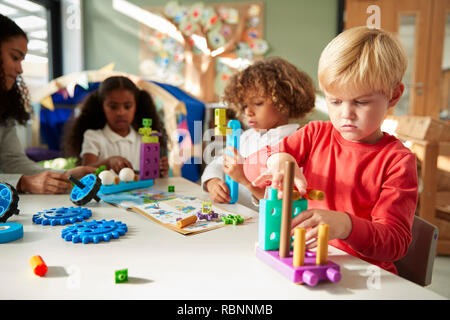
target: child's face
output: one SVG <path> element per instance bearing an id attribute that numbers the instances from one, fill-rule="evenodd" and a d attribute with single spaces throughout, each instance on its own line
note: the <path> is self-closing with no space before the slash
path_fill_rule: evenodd
<path id="1" fill-rule="evenodd" d="M 328 108 L 330 119 L 334 127 L 341 135 L 346 140 L 360 143 L 371 144 L 376 142 L 382 138 L 383 134 L 380 128 L 382 123 L 389 108 L 394 106 L 400 98 L 404 88 L 403 84 L 400 83 L 394 90 L 392 98 L 388 98 L 385 94 L 368 90 L 341 90 L 342 93 L 335 93 L 325 92 L 325 96 Z"/>
<path id="2" fill-rule="evenodd" d="M 288 123 L 288 116 L 282 115 L 274 106 L 271 99 L 260 93 L 253 91 L 248 94 L 246 99 L 244 102 L 245 107 L 244 110 L 244 114 L 248 125 L 257 131 L 264 130 L 268 130 Z"/>
<path id="3" fill-rule="evenodd" d="M 3 70 L 5 78 L 4 82 L 7 90 L 11 89 L 15 83 L 18 76 L 23 73 L 21 64 L 27 52 L 27 40 L 22 36 L 18 36 L 10 39 L 11 40 L 6 41 L 1 44 L 1 59 L 3 63 L 1 67 Z"/>
<path id="4" fill-rule="evenodd" d="M 115 133 L 122 134 L 128 134 L 129 130 L 129 127 L 133 121 L 135 115 L 136 109 L 136 104 L 134 95 L 131 91 L 123 89 L 116 89 L 107 94 L 103 102 L 103 108 L 106 118 L 108 124 Z"/>

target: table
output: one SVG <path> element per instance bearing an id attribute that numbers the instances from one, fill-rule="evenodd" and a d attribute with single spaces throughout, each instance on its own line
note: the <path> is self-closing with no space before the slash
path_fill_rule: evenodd
<path id="1" fill-rule="evenodd" d="M 257 237 L 257 212 L 237 204 L 223 206 L 229 211 L 251 214 L 255 217 L 238 226 L 229 225 L 218 229 L 189 236 L 185 236 L 164 227 L 139 214 L 115 207 L 103 202 L 97 203 L 93 201 L 86 206 L 92 210 L 92 219 L 120 220 L 128 225 L 128 232 L 122 237 L 106 242 L 84 244 L 68 242 L 61 238 L 61 230 L 67 226 L 45 226 L 32 223 L 32 215 L 44 209 L 72 206 L 69 195 L 20 195 L 20 215 L 11 217 L 8 222 L 23 223 L 24 237 L 16 241 L 0 245 L 0 273 L 2 277 L 0 288 L 0 299 L 169 299 L 173 300 L 196 299 L 228 300 L 337 299 L 445 299 L 435 293 L 347 254 L 333 247 L 329 246 L 329 258 L 341 266 L 342 280 L 336 284 L 323 282 L 315 287 L 293 284 L 254 256 Z M 182 178 L 157 179 L 154 187 L 166 192 L 168 185 L 174 185 L 176 193 L 207 199 L 207 195 L 201 192 L 200 186 Z M 34 255 L 41 255 L 49 268 L 47 275 L 41 278 L 32 273 L 28 260 Z M 115 284 L 115 270 L 128 268 L 129 282 Z"/>

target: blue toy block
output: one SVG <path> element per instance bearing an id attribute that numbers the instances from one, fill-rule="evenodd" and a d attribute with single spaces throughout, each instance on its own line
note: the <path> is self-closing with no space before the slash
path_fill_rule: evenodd
<path id="1" fill-rule="evenodd" d="M 277 189 L 269 188 L 268 191 L 268 199 L 261 199 L 259 209 L 259 228 L 258 237 L 259 247 L 263 250 L 278 250 L 279 248 L 281 224 L 282 206 L 282 199 L 278 199 L 278 193 Z M 303 211 L 307 209 L 307 199 L 300 199 L 293 201 L 292 212 L 292 216 L 293 218 Z"/>
<path id="2" fill-rule="evenodd" d="M 231 128 L 231 134 L 227 134 L 226 139 L 226 146 L 230 146 L 234 147 L 239 152 L 240 138 L 242 130 L 240 122 L 237 120 L 230 120 L 228 123 L 228 128 Z M 232 180 L 227 174 L 225 177 L 225 182 L 229 188 L 230 194 L 231 199 L 229 203 L 232 204 L 236 203 L 238 199 L 239 185 L 236 181 Z"/>
<path id="3" fill-rule="evenodd" d="M 107 185 L 103 185 L 101 186 L 98 194 L 101 196 L 102 195 L 106 195 L 111 194 L 128 191 L 132 190 L 145 188 L 153 186 L 154 182 L 154 180 L 150 179 L 148 180 L 144 180 L 125 182 L 122 181 L 118 184 Z"/>

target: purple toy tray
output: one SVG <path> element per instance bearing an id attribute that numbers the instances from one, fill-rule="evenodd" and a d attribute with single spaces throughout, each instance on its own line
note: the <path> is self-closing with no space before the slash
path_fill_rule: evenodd
<path id="1" fill-rule="evenodd" d="M 316 265 L 316 261 L 315 254 L 311 252 L 306 252 L 303 266 L 299 267 L 294 267 L 292 264 L 293 257 L 292 256 L 293 252 L 291 250 L 288 258 L 280 258 L 278 250 L 265 251 L 257 247 L 256 250 L 256 257 L 270 266 L 295 283 L 303 283 L 314 287 L 320 280 L 327 280 L 333 282 L 339 282 L 341 278 L 340 266 L 332 261 L 328 260 L 327 264 L 321 265 Z"/>

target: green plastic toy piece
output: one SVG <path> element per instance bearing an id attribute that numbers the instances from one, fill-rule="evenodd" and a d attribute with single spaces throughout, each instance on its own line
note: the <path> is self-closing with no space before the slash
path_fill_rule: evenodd
<path id="1" fill-rule="evenodd" d="M 171 185 L 172 186 L 168 186 L 168 192 L 175 192 L 175 187 Z"/>
<path id="2" fill-rule="evenodd" d="M 120 283 L 127 282 L 128 280 L 128 269 L 123 269 L 115 271 L 115 283 Z"/>
<path id="3" fill-rule="evenodd" d="M 101 165 L 94 173 L 97 177 L 102 171 L 106 170 L 106 166 L 105 165 Z"/>
<path id="4" fill-rule="evenodd" d="M 233 215 L 229 214 L 228 216 L 223 216 L 221 217 L 222 221 L 226 224 L 231 224 L 236 225 L 241 224 L 244 222 L 244 218 L 243 218 L 239 215 Z"/>
<path id="5" fill-rule="evenodd" d="M 278 193 L 277 189 L 269 188 L 268 199 L 260 199 L 259 216 L 258 246 L 263 250 L 278 250 L 279 246 L 281 225 L 282 203 L 282 199 L 278 199 Z M 293 218 L 302 212 L 307 209 L 307 199 L 300 199 L 293 201 L 292 210 L 292 216 Z"/>

